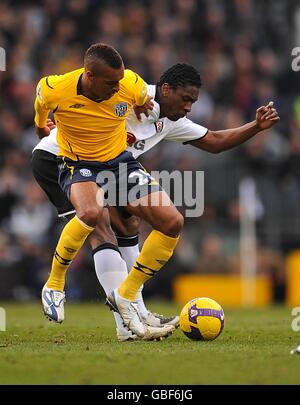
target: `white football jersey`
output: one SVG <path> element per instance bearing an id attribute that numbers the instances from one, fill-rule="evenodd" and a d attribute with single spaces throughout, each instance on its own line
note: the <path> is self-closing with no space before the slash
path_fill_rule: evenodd
<path id="1" fill-rule="evenodd" d="M 185 117 L 173 122 L 167 118 L 159 118 L 160 112 L 160 105 L 154 100 L 154 107 L 152 111 L 149 111 L 149 118 L 142 114 L 142 121 L 138 121 L 132 109 L 126 121 L 126 128 L 128 133 L 127 140 L 127 150 L 131 152 L 135 158 L 137 158 L 144 153 L 152 148 L 162 140 L 166 140 L 184 143 L 202 138 L 207 133 L 208 129 L 200 125 L 194 123 Z M 50 135 L 42 139 L 33 150 L 39 149 L 44 150 L 56 155 L 58 154 L 58 145 L 56 141 L 57 128 L 52 130 Z M 156 85 L 148 85 L 148 95 L 154 98 L 156 91 Z"/>

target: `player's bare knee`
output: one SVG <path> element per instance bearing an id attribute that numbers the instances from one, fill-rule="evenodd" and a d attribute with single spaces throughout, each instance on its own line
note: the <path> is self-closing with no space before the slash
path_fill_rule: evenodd
<path id="1" fill-rule="evenodd" d="M 77 215 L 80 220 L 86 224 L 92 227 L 95 227 L 97 223 L 97 221 L 101 213 L 101 211 L 97 206 L 93 207 L 94 206 L 90 207 L 87 207 L 79 211 L 77 209 Z"/>
<path id="2" fill-rule="evenodd" d="M 105 243 L 110 243 L 114 245 L 117 245 L 117 241 L 116 237 L 111 228 L 112 227 L 98 227 L 98 225 L 97 225 L 93 233 L 89 236 L 89 240 L 88 240 L 92 248 L 93 249 L 94 249 Z"/>
<path id="3" fill-rule="evenodd" d="M 98 239 L 104 241 L 101 243 L 108 243 L 117 244 L 117 241 L 114 233 L 110 225 L 105 224 L 102 226 L 101 227 L 97 225 L 95 229 L 95 234 L 98 238 Z"/>
<path id="4" fill-rule="evenodd" d="M 128 219 L 124 225 L 123 230 L 123 235 L 119 235 L 128 237 L 137 235 L 139 230 L 140 220 L 140 219 L 134 216 L 133 216 Z"/>
<path id="5" fill-rule="evenodd" d="M 177 213 L 177 214 L 172 216 L 168 221 L 166 221 L 163 227 L 163 233 L 164 233 L 169 236 L 174 237 L 178 236 L 180 233 L 183 227 L 184 223 L 184 219 L 182 215 L 178 212 Z"/>

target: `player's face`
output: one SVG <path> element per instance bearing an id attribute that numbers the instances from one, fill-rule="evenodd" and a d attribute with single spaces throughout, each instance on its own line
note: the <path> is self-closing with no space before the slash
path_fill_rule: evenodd
<path id="1" fill-rule="evenodd" d="M 176 121 L 181 118 L 185 117 L 187 113 L 191 111 L 193 103 L 197 101 L 199 94 L 199 88 L 192 86 L 184 86 L 178 87 L 174 90 L 167 84 L 162 85 L 163 105 L 163 111 L 165 116 L 172 121 Z"/>
<path id="2" fill-rule="evenodd" d="M 95 75 L 92 71 L 89 75 L 90 85 L 90 90 L 94 97 L 103 100 L 107 100 L 111 98 L 114 94 L 118 92 L 120 87 L 119 83 L 122 78 L 123 80 L 124 74 L 124 65 L 120 68 L 116 69 L 112 68 L 105 64 L 101 64 Z"/>

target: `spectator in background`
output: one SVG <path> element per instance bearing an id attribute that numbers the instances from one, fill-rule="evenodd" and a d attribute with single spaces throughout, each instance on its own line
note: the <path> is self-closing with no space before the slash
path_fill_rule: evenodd
<path id="1" fill-rule="evenodd" d="M 9 227 L 11 234 L 17 238 L 25 239 L 33 244 L 38 245 L 45 243 L 48 238 L 48 232 L 50 231 L 53 218 L 53 211 L 46 198 L 45 195 L 36 182 L 33 180 L 24 185 L 24 191 L 22 197 L 19 202 L 13 207 L 9 223 Z"/>
<path id="2" fill-rule="evenodd" d="M 194 272 L 201 274 L 228 274 L 230 271 L 229 265 L 227 259 L 224 255 L 223 248 L 223 243 L 221 238 L 215 235 L 206 236 L 200 245 L 200 252 L 196 262 Z"/>

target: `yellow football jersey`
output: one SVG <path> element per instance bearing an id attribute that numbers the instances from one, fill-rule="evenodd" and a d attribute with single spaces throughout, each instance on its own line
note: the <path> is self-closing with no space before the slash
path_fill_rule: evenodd
<path id="1" fill-rule="evenodd" d="M 35 102 L 35 124 L 40 128 L 45 127 L 49 111 L 53 110 L 58 131 L 57 140 L 59 147 L 59 156 L 64 156 L 74 160 L 84 160 L 104 162 L 114 158 L 124 151 L 126 147 L 126 137 L 125 120 L 134 103 L 140 105 L 144 104 L 147 98 L 147 87 L 142 78 L 131 70 L 125 69 L 124 77 L 120 82 L 120 90 L 108 100 L 97 102 L 86 97 L 81 94 L 80 80 L 85 68 L 81 68 L 63 75 L 43 77 L 38 84 Z"/>

